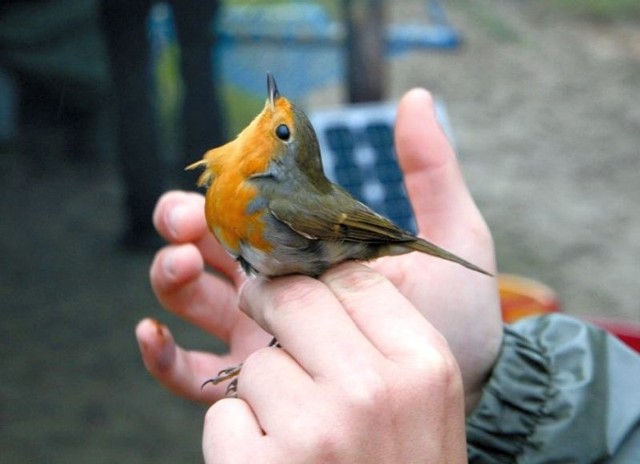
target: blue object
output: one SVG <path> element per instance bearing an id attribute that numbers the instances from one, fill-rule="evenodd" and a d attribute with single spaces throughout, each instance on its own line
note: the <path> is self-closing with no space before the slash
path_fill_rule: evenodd
<path id="1" fill-rule="evenodd" d="M 211 32 L 218 37 L 217 60 L 224 80 L 256 95 L 264 95 L 264 73 L 269 70 L 277 73 L 281 87 L 287 89 L 287 96 L 293 99 L 299 99 L 315 89 L 343 79 L 345 74 L 343 54 L 346 32 L 343 23 L 334 21 L 322 5 L 310 2 L 289 2 L 291 3 L 262 6 L 230 6 L 223 9 Z M 387 56 L 394 57 L 411 50 L 428 48 L 453 49 L 461 43 L 460 35 L 448 22 L 439 1 L 432 0 L 425 2 L 430 19 L 430 23 L 391 24 L 386 26 Z M 163 5 L 156 8 L 150 22 L 150 33 L 156 51 L 175 38 L 169 7 Z"/>
<path id="2" fill-rule="evenodd" d="M 384 103 L 374 103 L 354 104 L 333 109 L 314 111 L 309 116 L 318 137 L 325 174 L 334 182 L 340 185 L 355 197 L 379 213 L 389 218 L 401 228 L 416 233 L 417 229 L 412 208 L 408 199 L 403 180 L 403 176 L 398 164 L 393 143 L 393 131 L 397 105 L 394 101 Z M 440 101 L 436 100 L 435 105 L 437 119 L 450 140 L 453 140 L 446 109 Z"/>

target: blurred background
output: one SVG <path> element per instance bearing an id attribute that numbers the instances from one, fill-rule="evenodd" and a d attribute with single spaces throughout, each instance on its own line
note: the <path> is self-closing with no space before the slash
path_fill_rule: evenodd
<path id="1" fill-rule="evenodd" d="M 265 70 L 275 73 L 281 92 L 311 113 L 369 99 L 394 103 L 409 87 L 422 86 L 434 92 L 445 109 L 467 182 L 494 235 L 500 271 L 535 279 L 553 288 L 562 311 L 581 317 L 607 317 L 640 324 L 640 4 L 633 0 L 454 0 L 441 2 L 353 0 L 346 11 L 342 0 L 284 2 L 226 0 L 214 11 L 202 37 L 183 37 L 175 26 L 176 12 L 163 2 L 153 6 L 143 27 L 150 59 L 142 64 L 151 79 L 140 100 L 128 103 L 136 110 L 149 104 L 156 134 L 144 135 L 151 125 L 122 127 L 122 89 L 132 84 L 133 64 L 113 69 L 117 61 L 102 2 L 95 0 L 4 1 L 0 7 L 0 267 L 0 454 L 3 462 L 155 462 L 201 462 L 200 437 L 204 407 L 172 396 L 152 380 L 140 361 L 133 328 L 139 319 L 152 315 L 171 327 L 179 343 L 193 349 L 222 349 L 220 344 L 160 309 L 148 285 L 148 268 L 159 242 L 148 229 L 149 199 L 159 190 L 192 185 L 194 178 L 183 176 L 181 166 L 201 157 L 197 137 L 213 146 L 234 135 L 261 109 L 265 96 Z M 216 117 L 189 119 L 184 103 L 195 96 L 189 93 L 209 63 Z M 141 158 L 121 154 L 125 129 Z M 207 60 L 185 63 L 205 45 Z M 204 135 L 188 132 L 203 121 Z M 133 26 L 121 26 L 120 34 L 132 32 Z M 183 74 L 190 68 L 196 81 Z"/>

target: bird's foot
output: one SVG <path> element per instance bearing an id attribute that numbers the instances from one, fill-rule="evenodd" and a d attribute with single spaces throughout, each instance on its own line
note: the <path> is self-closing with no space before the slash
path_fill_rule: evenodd
<path id="1" fill-rule="evenodd" d="M 237 387 L 238 381 L 237 377 L 240 373 L 242 368 L 242 363 L 239 365 L 227 368 L 220 371 L 217 376 L 207 380 L 202 384 L 201 389 L 208 384 L 217 385 L 223 382 L 228 380 L 233 379 L 228 386 L 226 391 L 226 395 L 232 397 L 237 397 Z"/>
<path id="2" fill-rule="evenodd" d="M 232 379 L 226 390 L 226 397 L 237 397 L 238 379 L 238 375 L 240 374 L 243 364 L 241 363 L 236 366 L 231 367 L 221 370 L 216 377 L 211 378 L 205 381 L 201 386 L 202 389 L 208 384 L 217 385 L 225 381 Z M 274 337 L 268 346 L 270 347 L 281 348 L 281 346 L 275 337 Z"/>

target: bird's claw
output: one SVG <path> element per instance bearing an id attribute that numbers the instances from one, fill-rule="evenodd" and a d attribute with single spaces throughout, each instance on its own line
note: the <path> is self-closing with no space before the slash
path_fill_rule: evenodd
<path id="1" fill-rule="evenodd" d="M 241 363 L 238 365 L 224 369 L 218 372 L 218 375 L 205 381 L 201 386 L 203 389 L 207 384 L 217 385 L 225 381 L 232 379 L 232 380 L 227 387 L 225 395 L 228 397 L 237 398 L 238 380 L 238 375 L 240 374 L 243 364 Z M 282 348 L 276 338 L 273 338 L 268 347 Z"/>
<path id="2" fill-rule="evenodd" d="M 232 390 L 234 394 L 234 397 L 237 390 L 237 376 L 241 373 L 242 364 L 227 368 L 220 371 L 217 376 L 209 379 L 204 382 L 201 386 L 202 389 L 208 384 L 217 385 L 225 381 L 230 379 L 234 379 L 227 388 L 227 396 Z"/>
<path id="3" fill-rule="evenodd" d="M 238 378 L 234 378 L 228 385 L 225 394 L 226 397 L 231 398 L 237 398 L 238 396 L 237 390 L 238 384 Z"/>

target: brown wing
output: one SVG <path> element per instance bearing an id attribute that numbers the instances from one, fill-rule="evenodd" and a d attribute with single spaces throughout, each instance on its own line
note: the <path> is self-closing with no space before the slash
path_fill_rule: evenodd
<path id="1" fill-rule="evenodd" d="M 271 212 L 277 219 L 286 224 L 293 230 L 307 238 L 318 239 L 358 241 L 362 241 L 374 243 L 389 242 L 406 242 L 415 240 L 415 237 L 399 228 L 390 221 L 354 199 L 345 192 L 335 190 L 332 194 L 313 198 L 297 199 L 283 199 L 271 201 L 269 207 Z"/>
<path id="2" fill-rule="evenodd" d="M 296 201 L 295 196 L 284 200 L 271 200 L 269 207 L 273 216 L 301 235 L 311 239 L 355 241 L 366 242 L 373 244 L 406 244 L 401 246 L 407 251 L 411 249 L 454 262 L 473 270 L 489 276 L 492 274 L 446 250 L 425 240 L 418 238 L 394 225 L 391 221 L 376 213 L 363 204 L 356 201 L 345 192 L 340 191 L 336 194 L 319 196 L 304 195 L 304 200 Z"/>

